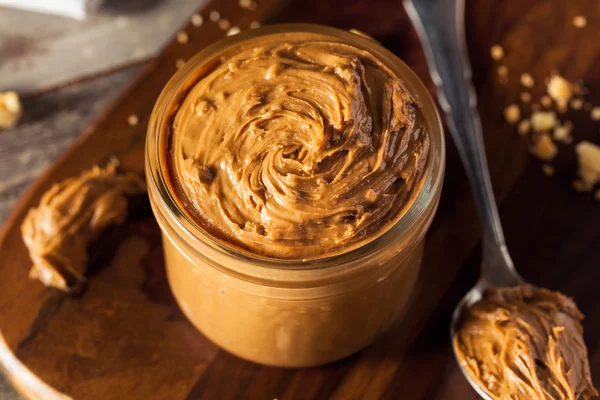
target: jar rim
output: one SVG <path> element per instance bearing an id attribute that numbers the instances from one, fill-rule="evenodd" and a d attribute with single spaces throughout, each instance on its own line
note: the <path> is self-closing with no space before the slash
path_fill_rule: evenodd
<path id="1" fill-rule="evenodd" d="M 260 275 L 266 270 L 293 271 L 321 269 L 356 263 L 375 252 L 384 251 L 387 244 L 391 243 L 415 224 L 423 215 L 431 203 L 435 201 L 444 176 L 445 156 L 445 141 L 441 120 L 436 106 L 427 89 L 415 73 L 400 59 L 373 39 L 358 33 L 315 24 L 276 24 L 245 31 L 233 36 L 226 37 L 204 48 L 179 69 L 164 87 L 155 104 L 148 127 L 146 143 L 146 172 L 150 195 L 161 207 L 152 207 L 159 223 L 177 227 L 177 231 L 195 246 L 186 249 L 190 251 L 206 250 L 217 252 L 233 261 L 244 262 L 244 271 L 235 271 L 244 275 L 248 274 L 253 275 L 252 270 Z M 383 62 L 402 79 L 408 90 L 418 100 L 430 138 L 430 162 L 422 179 L 422 184 L 412 203 L 398 220 L 376 238 L 360 246 L 342 253 L 309 260 L 295 259 L 280 259 L 254 254 L 220 242 L 198 225 L 180 205 L 168 183 L 166 168 L 162 168 L 161 144 L 165 119 L 177 96 L 192 74 L 216 56 L 241 42 L 266 36 L 286 33 L 312 33 L 331 37 L 367 51 Z"/>

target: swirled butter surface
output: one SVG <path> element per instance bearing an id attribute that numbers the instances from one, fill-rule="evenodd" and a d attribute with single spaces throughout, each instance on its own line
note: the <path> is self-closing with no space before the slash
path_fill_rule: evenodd
<path id="1" fill-rule="evenodd" d="M 401 78 L 369 52 L 321 35 L 290 33 L 270 36 L 258 42 L 250 41 L 223 55 L 214 67 L 190 85 L 170 123 L 169 155 L 172 180 L 190 215 L 212 236 L 259 255 L 284 259 L 317 258 L 341 253 L 372 240 L 398 221 L 413 202 L 419 190 L 428 161 L 430 141 L 417 100 L 408 92 Z"/>

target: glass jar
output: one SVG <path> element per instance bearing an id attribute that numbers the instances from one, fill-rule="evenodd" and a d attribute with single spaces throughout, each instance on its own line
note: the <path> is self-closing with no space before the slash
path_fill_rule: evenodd
<path id="1" fill-rule="evenodd" d="M 146 148 L 146 172 L 151 205 L 162 232 L 167 274 L 175 298 L 188 319 L 207 337 L 226 350 L 242 358 L 267 365 L 290 367 L 304 367 L 324 364 L 347 356 L 365 347 L 403 314 L 416 283 L 424 247 L 424 237 L 436 210 L 441 190 L 445 161 L 444 137 L 439 116 L 434 103 L 422 82 L 402 61 L 371 39 L 346 31 L 315 25 L 288 24 L 265 27 L 225 38 L 200 52 L 182 67 L 166 85 L 155 106 L 149 124 Z M 217 61 L 217 56 L 231 46 L 263 36 L 287 32 L 314 33 L 367 50 L 390 68 L 403 80 L 408 91 L 418 100 L 430 136 L 429 161 L 413 203 L 391 228 L 373 241 L 343 254 L 316 260 L 302 261 L 268 259 L 239 251 L 214 239 L 191 218 L 177 201 L 167 175 L 166 163 L 167 151 L 166 140 L 168 120 L 181 100 L 181 95 L 193 80 L 206 73 Z"/>

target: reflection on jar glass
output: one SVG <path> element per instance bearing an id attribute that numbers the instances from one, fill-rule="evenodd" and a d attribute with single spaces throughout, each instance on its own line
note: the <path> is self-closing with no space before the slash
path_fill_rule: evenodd
<path id="1" fill-rule="evenodd" d="M 146 153 L 146 171 L 151 205 L 162 231 L 168 279 L 175 297 L 184 313 L 201 332 L 221 347 L 243 358 L 268 365 L 298 367 L 319 365 L 345 357 L 367 346 L 382 332 L 401 317 L 416 283 L 424 247 L 424 237 L 438 205 L 445 162 L 444 140 L 440 120 L 434 104 L 425 87 L 407 66 L 376 42 L 349 32 L 315 25 L 276 25 L 245 32 L 222 40 L 197 54 L 168 83 L 158 99 L 149 124 Z M 220 139 L 199 149 L 191 148 L 182 131 L 196 132 L 214 121 L 200 119 L 214 107 L 206 98 L 209 90 L 234 83 L 237 88 L 253 84 L 234 80 L 244 78 L 244 73 L 237 74 L 237 61 L 230 63 L 231 74 L 216 75 L 225 60 L 266 43 L 295 39 L 324 42 L 351 49 L 366 60 L 357 74 L 371 85 L 355 95 L 366 96 L 360 107 L 344 106 L 343 90 L 360 80 L 340 67 L 332 66 L 331 97 L 319 98 L 318 76 L 311 75 L 301 79 L 303 93 L 314 93 L 315 98 L 301 98 L 307 105 L 325 107 L 330 98 L 340 99 L 340 110 L 322 110 L 328 115 L 347 112 L 352 116 L 370 106 L 368 113 L 382 113 L 355 129 L 382 129 L 378 121 L 383 120 L 391 126 L 383 151 L 394 146 L 405 150 L 401 157 L 382 161 L 377 151 L 356 166 L 347 163 L 323 162 L 329 168 L 338 168 L 335 178 L 324 176 L 297 185 L 319 195 L 308 201 L 314 214 L 325 215 L 329 208 L 335 211 L 325 217 L 325 223 L 308 218 L 294 226 L 297 215 L 284 216 L 280 225 L 273 219 L 281 214 L 262 215 L 271 225 L 257 228 L 259 224 L 248 219 L 244 224 L 244 205 L 233 201 L 235 193 L 223 192 L 230 182 L 225 179 L 217 193 L 227 193 L 220 199 L 198 187 L 212 183 L 215 172 L 199 161 L 218 155 Z M 288 109 L 297 112 L 288 123 L 275 114 L 280 108 L 252 108 L 254 112 L 274 114 L 267 126 L 280 133 L 285 131 L 291 141 L 296 140 L 294 123 L 303 118 L 295 105 L 289 102 Z M 307 152 L 294 143 L 280 146 L 283 152 L 276 170 L 297 166 Z M 376 80 L 387 75 L 399 80 L 406 95 L 396 89 L 378 92 Z M 414 119 L 407 122 L 386 104 L 410 105 L 414 102 Z M 421 124 L 427 140 L 414 145 L 406 137 L 419 138 L 419 133 L 393 128 L 401 122 L 411 127 Z M 226 107 L 237 108 L 247 106 L 235 93 L 218 94 Z M 386 181 L 386 170 L 404 168 L 397 173 L 404 179 L 398 185 Z M 356 199 L 335 195 L 336 182 L 342 189 L 352 185 Z M 361 175 L 361 168 L 374 165 L 380 175 Z M 306 59 L 319 61 L 320 53 L 309 54 L 307 46 L 300 55 Z M 313 148 L 328 149 L 344 140 L 334 137 L 330 142 Z M 268 236 L 271 231 L 281 232 L 281 227 L 291 226 L 290 235 Z M 270 79 L 282 71 L 276 66 L 268 69 L 264 79 Z M 308 174 L 300 171 L 297 179 L 286 172 L 282 177 L 295 180 L 292 186 Z M 364 136 L 356 153 L 372 147 Z M 251 163 L 235 164 L 237 155 L 233 160 L 230 174 Z M 369 95 L 387 99 L 374 108 Z M 238 137 L 237 148 L 247 153 L 253 146 L 240 144 Z M 192 163 L 176 155 L 199 155 Z M 290 213 L 302 214 L 308 208 L 296 209 L 290 204 Z M 345 147 L 343 155 L 355 154 L 355 148 Z M 232 119 L 225 125 L 229 130 L 237 127 Z M 334 57 L 324 51 L 325 63 Z M 259 199 L 250 201 L 250 207 L 258 206 Z M 354 122 L 347 118 L 338 126 Z M 374 224 L 368 219 L 380 215 Z M 352 68 L 358 64 L 350 57 Z M 361 204 L 363 200 L 378 207 Z M 317 165 L 316 172 L 325 166 Z"/>

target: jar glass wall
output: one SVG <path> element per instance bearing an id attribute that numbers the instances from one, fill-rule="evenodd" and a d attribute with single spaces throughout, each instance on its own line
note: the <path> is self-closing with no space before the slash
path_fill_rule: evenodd
<path id="1" fill-rule="evenodd" d="M 146 171 L 151 204 L 163 235 L 167 274 L 174 295 L 184 313 L 199 330 L 221 347 L 245 359 L 269 365 L 296 367 L 319 365 L 345 357 L 368 345 L 403 313 L 416 282 L 424 249 L 424 237 L 436 210 L 441 189 L 445 162 L 444 139 L 439 116 L 434 103 L 423 84 L 405 64 L 373 40 L 348 32 L 323 26 L 294 24 L 265 27 L 226 38 L 200 52 L 180 69 L 165 87 L 156 104 L 149 124 L 146 152 Z M 182 207 L 169 183 L 166 139 L 168 122 L 188 87 L 218 62 L 218 55 L 234 46 L 269 36 L 292 32 L 313 33 L 366 50 L 389 67 L 404 83 L 408 91 L 417 99 L 430 136 L 430 142 L 428 162 L 414 201 L 402 216 L 391 228 L 369 243 L 342 254 L 309 261 L 266 258 L 240 251 L 215 239 L 198 225 Z"/>

